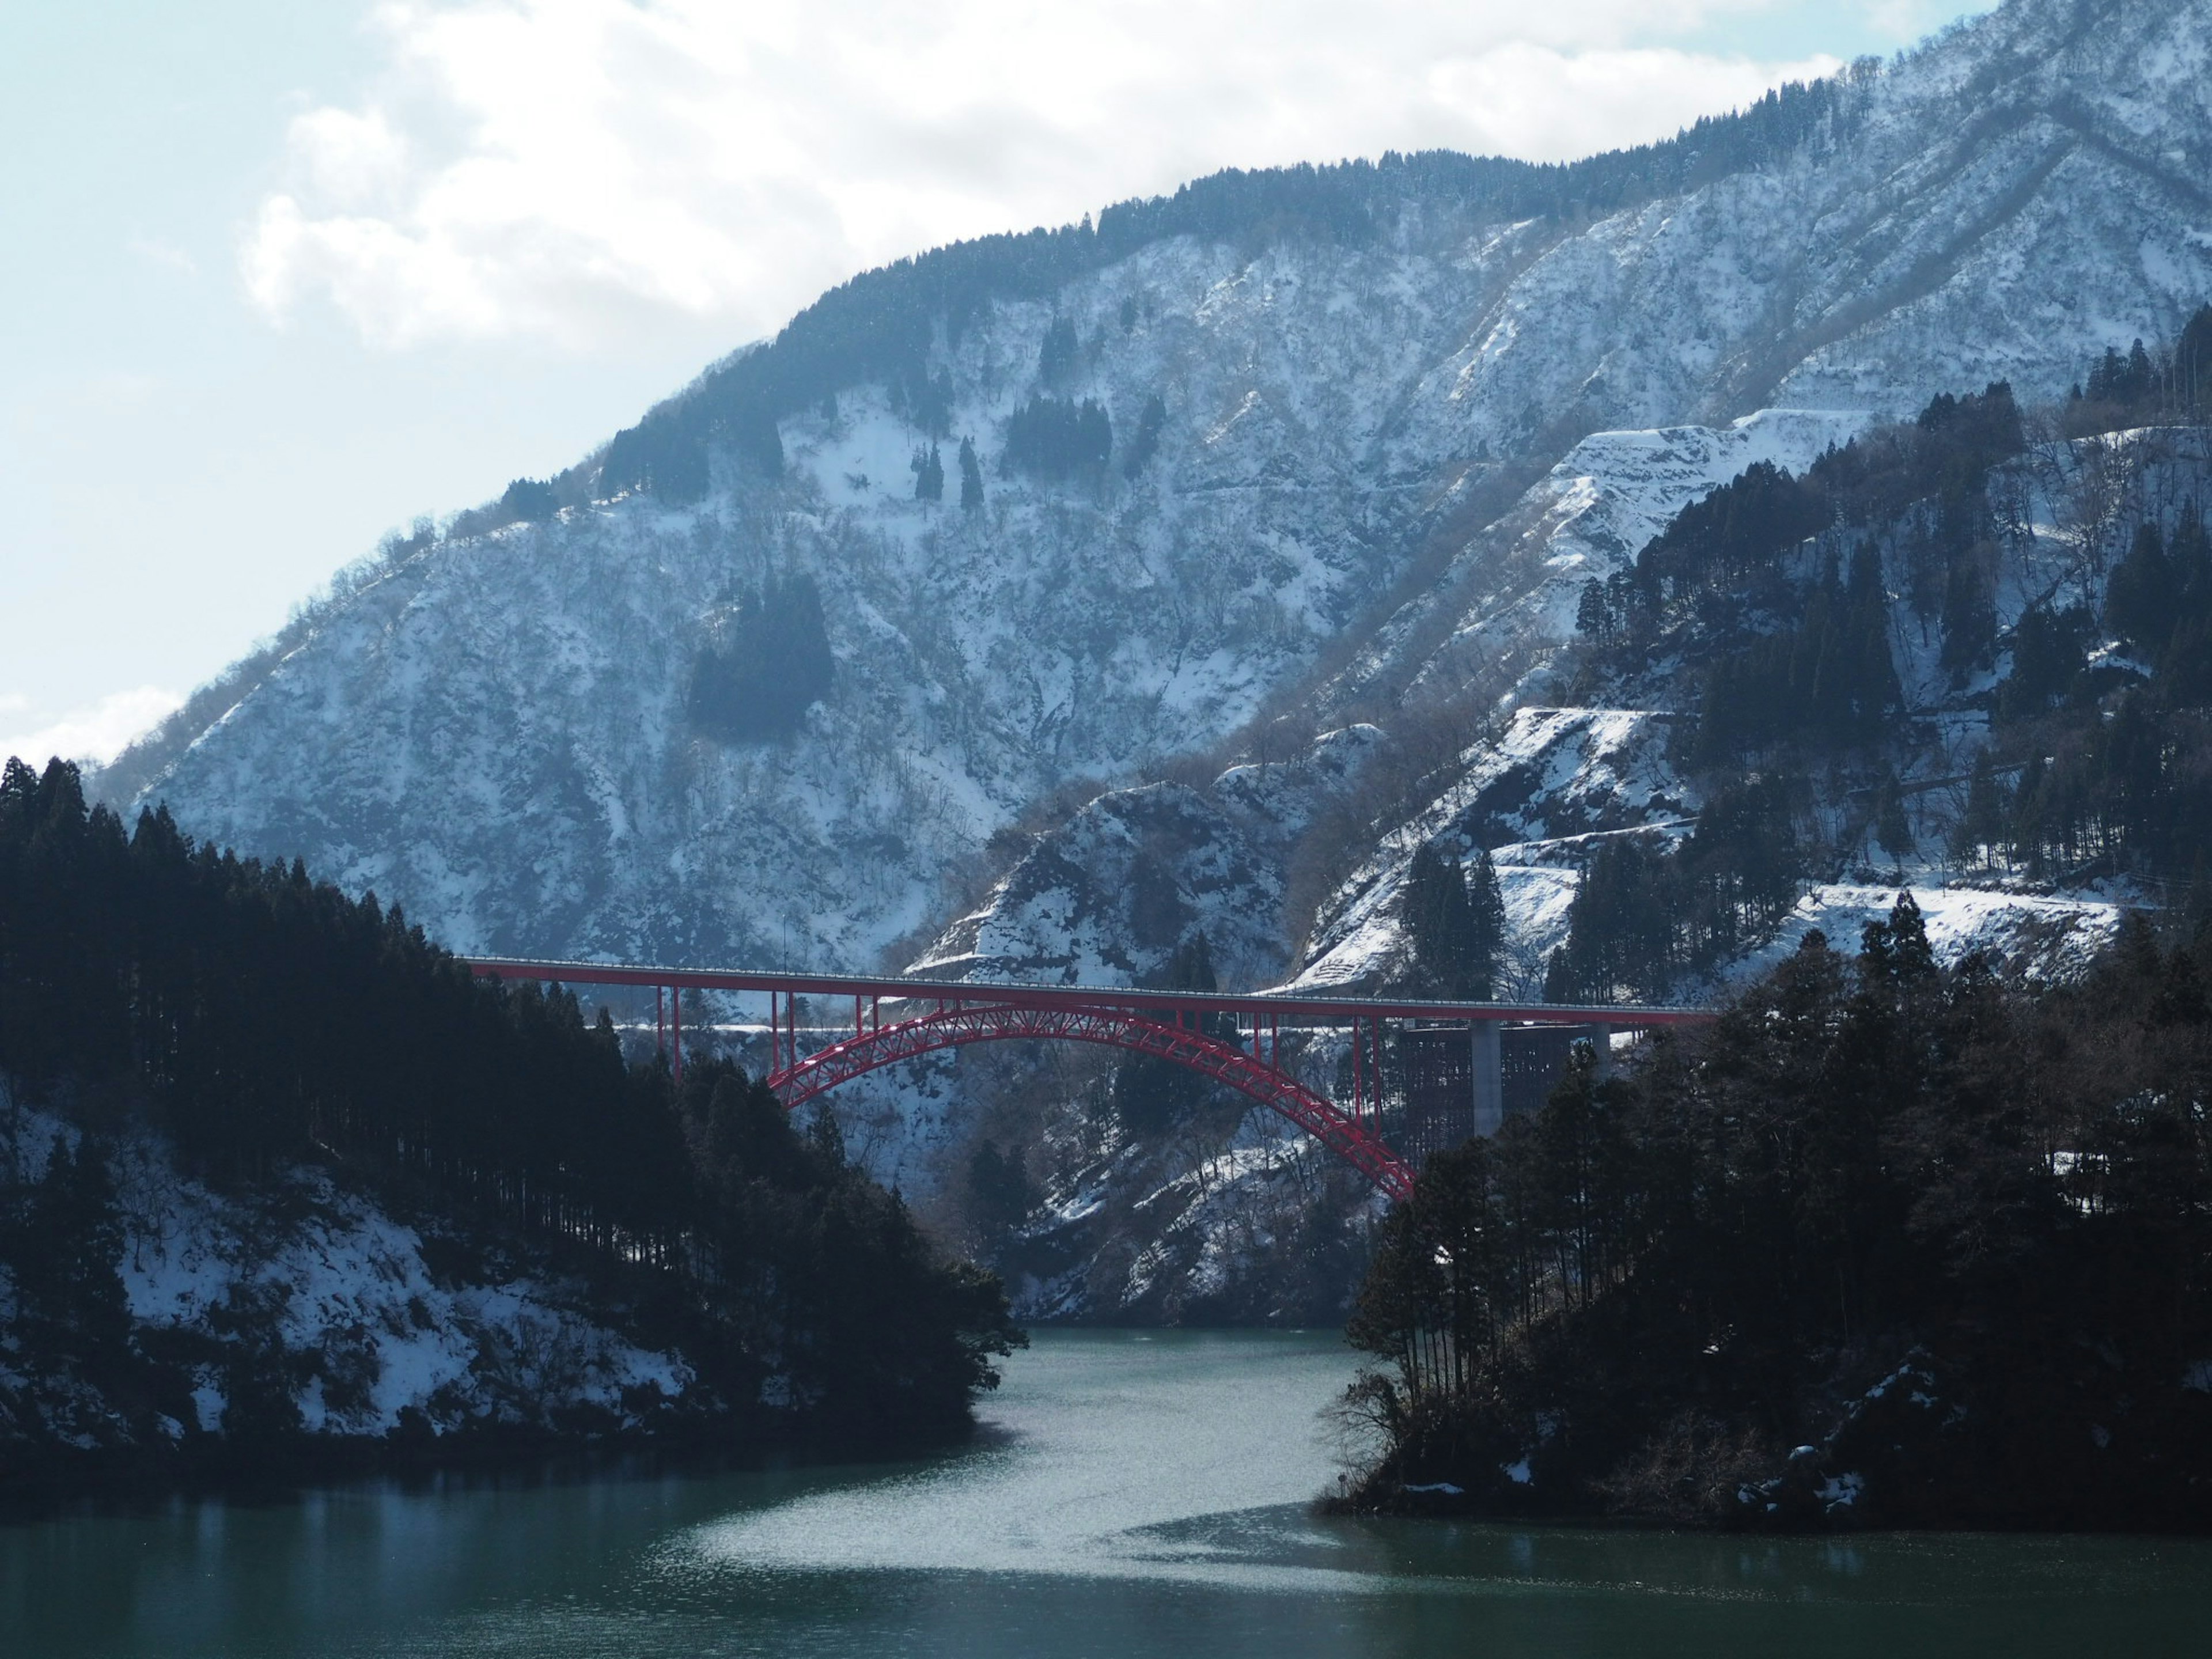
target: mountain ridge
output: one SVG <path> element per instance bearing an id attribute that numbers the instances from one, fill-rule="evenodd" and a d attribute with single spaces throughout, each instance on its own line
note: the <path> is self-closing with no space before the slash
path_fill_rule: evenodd
<path id="1" fill-rule="evenodd" d="M 986 252 L 948 251 L 854 279 L 772 341 L 728 357 L 566 474 L 391 547 L 104 779 L 111 794 L 169 802 L 187 830 L 374 890 L 462 951 L 833 968 L 945 961 L 972 973 L 1156 973 L 1235 893 L 1236 922 L 1212 922 L 1226 972 L 1355 983 L 1394 970 L 1395 867 L 1469 769 L 1517 763 L 1515 733 L 1544 708 L 1620 707 L 1575 696 L 1577 602 L 1587 582 L 1620 577 L 1674 514 L 1759 459 L 1803 473 L 1831 447 L 1995 381 L 2055 406 L 2105 347 L 2169 337 L 2212 290 L 2212 3 L 2013 0 L 1885 66 L 1869 65 L 1600 168 L 1468 173 L 1437 157 L 1249 176 L 1168 199 L 1195 221 L 1234 198 L 1252 216 L 1119 246 L 1142 214 L 991 244 L 1010 260 L 1005 290 L 958 289 Z M 832 682 L 783 739 L 728 744 L 698 724 L 692 690 L 749 593 L 794 580 L 818 594 Z M 1022 1085 L 964 1066 L 860 1089 L 851 1118 L 908 1190 L 955 1190 L 959 1148 Z M 1511 829 L 1518 986 L 1537 991 L 1575 891 L 1558 844 L 1573 834 L 1661 825 L 1627 811 L 1567 824 L 1565 793 Z M 1048 477 L 1009 439 L 1024 410 L 1100 415 L 1106 442 Z M 1276 819 L 1223 799 L 1267 771 L 1312 771 L 1352 732 L 1356 771 Z M 1549 215 L 1462 188 L 1475 174 L 1542 195 Z M 1167 900 L 1123 916 L 1138 852 Z M 1219 1207 L 1205 1163 L 1152 1175 Z M 1032 1306 L 1068 1307 L 1066 1270 L 1040 1266 Z M 1094 1138 L 1068 1168 L 1138 1167 Z M 1271 1168 L 1281 1148 L 1247 1136 L 1237 1168 Z M 1847 868 L 1821 915 L 1849 913 Z M 1083 941 L 1044 924 L 1082 912 Z"/>

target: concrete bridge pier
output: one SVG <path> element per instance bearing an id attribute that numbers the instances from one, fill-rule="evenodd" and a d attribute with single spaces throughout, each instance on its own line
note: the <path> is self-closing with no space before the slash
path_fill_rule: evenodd
<path id="1" fill-rule="evenodd" d="M 1498 1133 L 1504 1121 L 1501 1021 L 1477 1019 L 1469 1022 L 1472 1052 L 1473 1131 L 1477 1137 L 1490 1137 Z"/>

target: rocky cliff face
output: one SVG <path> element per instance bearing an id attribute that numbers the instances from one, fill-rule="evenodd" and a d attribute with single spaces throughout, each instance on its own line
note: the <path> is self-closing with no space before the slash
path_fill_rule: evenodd
<path id="1" fill-rule="evenodd" d="M 173 729 L 118 765 L 111 786 L 167 802 L 191 833 L 373 889 L 459 951 L 842 968 L 919 963 L 983 977 L 1146 978 L 1199 930 L 1238 980 L 1357 983 L 1398 950 L 1389 900 L 1413 846 L 1445 833 L 1499 848 L 1523 989 L 1564 923 L 1576 836 L 1664 824 L 1697 804 L 1664 763 L 1666 708 L 1547 712 L 1581 583 L 1619 568 L 1679 508 L 1757 459 L 1796 469 L 1869 422 L 2002 377 L 2027 398 L 2056 398 L 2103 346 L 2171 333 L 2212 290 L 2212 3 L 2016 0 L 1890 66 L 1854 69 L 1784 143 L 1657 156 L 1653 185 L 1577 204 L 1571 170 L 1534 216 L 1419 179 L 1376 199 L 1356 235 L 1289 222 L 1160 236 L 1047 285 L 1009 276 L 922 319 L 914 378 L 831 374 L 774 416 L 782 471 L 699 422 L 703 491 L 636 489 L 596 459 L 563 477 L 557 517 L 410 545 L 237 681 L 219 720 Z M 693 674 L 751 588 L 799 575 L 818 588 L 835 669 L 788 739 L 726 744 L 691 717 Z M 1016 415 L 1040 395 L 1107 412 L 1111 448 L 1054 479 L 1007 455 Z M 984 500 L 962 507 L 955 447 L 966 435 L 981 455 Z M 949 479 L 941 501 L 916 499 L 915 463 L 933 441 Z M 958 1145 L 949 1106 L 923 1139 Z M 1360 791 L 1379 823 L 1334 810 Z"/>

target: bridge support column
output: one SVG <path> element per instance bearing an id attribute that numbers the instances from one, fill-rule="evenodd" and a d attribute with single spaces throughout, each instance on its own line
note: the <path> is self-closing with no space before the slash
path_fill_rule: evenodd
<path id="1" fill-rule="evenodd" d="M 1473 1111 L 1474 1133 L 1485 1137 L 1494 1135 L 1504 1124 L 1502 1070 L 1501 1022 L 1495 1020 L 1474 1020 L 1471 1024 Z"/>
<path id="2" fill-rule="evenodd" d="M 1498 1020 L 1468 1020 L 1467 1038 L 1473 1052 L 1468 1057 L 1474 1063 L 1474 1094 L 1475 1097 L 1475 1134 L 1495 1134 L 1506 1122 L 1506 1084 Z"/>
<path id="3" fill-rule="evenodd" d="M 1609 1025 L 1601 1024 L 1596 1027 L 1593 1044 L 1595 1078 L 1601 1082 L 1611 1077 L 1613 1069 L 1612 1043 L 1614 1028 Z"/>

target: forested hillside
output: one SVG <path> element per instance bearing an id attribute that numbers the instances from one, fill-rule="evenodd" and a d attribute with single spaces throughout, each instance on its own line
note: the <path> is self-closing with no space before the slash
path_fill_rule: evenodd
<path id="1" fill-rule="evenodd" d="M 1940 967 L 1909 894 L 1850 951 L 1815 934 L 1700 1036 L 1662 1042 L 1647 1066 L 1609 1079 L 1579 1064 L 1540 1114 L 1430 1162 L 1413 1196 L 1385 1222 L 1351 1333 L 1379 1363 L 1354 1387 L 1346 1407 L 1382 1439 L 1356 1504 L 1495 1515 L 1594 1516 L 1751 1528 L 1965 1526 L 2198 1530 L 2212 1524 L 2212 1152 L 2203 1103 L 2212 1091 L 2212 1014 L 2201 969 L 2206 935 L 2165 945 L 2141 925 L 2081 984 L 2061 990 L 2005 985 L 1981 958 Z"/>
<path id="2" fill-rule="evenodd" d="M 936 1254 L 900 1204 L 848 1161 L 832 1119 L 795 1129 L 774 1097 L 726 1062 L 695 1065 L 677 1089 L 661 1060 L 629 1065 L 606 1015 L 587 1025 L 573 994 L 483 982 L 378 901 L 191 842 L 156 811 L 129 830 L 106 808 L 87 808 L 75 769 L 58 761 L 41 776 L 13 760 L 0 780 L 0 1087 L 11 1102 L 0 1183 L 0 1457 L 21 1466 L 90 1452 L 182 1453 L 218 1438 L 232 1455 L 319 1431 L 364 1437 L 403 1427 L 464 1435 L 528 1421 L 561 1433 L 527 1399 L 494 1410 L 386 1388 L 376 1333 L 343 1328 L 311 1346 L 286 1340 L 298 1291 L 277 1270 L 235 1277 L 223 1306 L 169 1317 L 133 1317 L 125 1256 L 155 1248 L 116 1193 L 116 1169 L 173 1155 L 178 1179 L 276 1224 L 286 1206 L 364 1197 L 418 1231 L 446 1240 L 446 1255 L 518 1255 L 582 1285 L 580 1305 L 638 1340 L 678 1355 L 682 1398 L 624 1402 L 566 1429 L 668 1426 L 737 1446 L 805 1433 L 846 1444 L 909 1441 L 964 1425 L 971 1391 L 996 1381 L 989 1361 L 1018 1339 L 995 1280 Z"/>
<path id="3" fill-rule="evenodd" d="M 1934 399 L 1912 422 L 1880 427 L 1821 456 L 1800 477 L 1760 464 L 1684 510 L 1620 573 L 1583 586 L 1575 700 L 1695 710 L 1678 728 L 1671 759 L 1705 806 L 1686 837 L 1617 837 L 1593 848 L 1546 981 L 1551 1000 L 1659 996 L 1714 974 L 1770 931 L 1808 888 L 1875 858 L 1960 885 L 2008 881 L 2081 890 L 2102 883 L 2189 906 L 2212 847 L 2204 647 L 2212 607 L 2212 401 L 2193 367 L 2212 358 L 2212 305 L 2165 351 L 2108 352 L 2087 376 L 2094 392 L 2036 415 L 2037 445 L 2008 386 Z M 2057 558 L 2036 551 L 2039 518 L 2082 526 Z"/>
<path id="4" fill-rule="evenodd" d="M 1225 979 L 1337 988 L 1488 977 L 1502 995 L 1703 996 L 1759 969 L 1814 926 L 1842 937 L 1909 882 L 1946 961 L 1985 945 L 2021 975 L 2078 968 L 2131 905 L 2186 881 L 2187 770 L 2161 774 L 2150 800 L 2110 742 L 2124 681 L 2157 701 L 2187 647 L 2110 635 L 2106 580 L 2144 523 L 2160 540 L 2120 586 L 2178 592 L 2203 340 L 2190 321 L 2212 289 L 2212 3 L 2012 0 L 1922 45 L 1642 149 L 1555 168 L 1435 155 L 1222 176 L 1073 225 L 957 245 L 854 277 L 545 480 L 487 481 L 483 507 L 417 522 L 95 782 L 120 810 L 165 803 L 191 835 L 382 896 L 469 953 L 1147 979 L 1205 939 Z M 980 1144 L 1023 1146 L 1036 1231 L 1070 1239 L 1097 1171 L 1121 1158 L 1127 1200 L 1023 1292 L 1040 1309 L 1255 1306 L 1310 1182 L 1302 1148 L 1249 1121 L 1120 1140 L 1111 1078 L 1014 1079 L 995 1057 L 921 1061 L 838 1091 L 852 1146 L 951 1231 Z M 1429 876 L 1430 861 L 1486 874 L 1464 916 Z M 1311 1283 L 1340 1282 L 1334 1232 Z"/>

